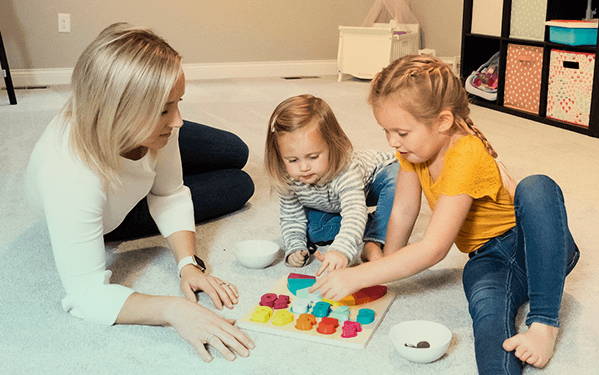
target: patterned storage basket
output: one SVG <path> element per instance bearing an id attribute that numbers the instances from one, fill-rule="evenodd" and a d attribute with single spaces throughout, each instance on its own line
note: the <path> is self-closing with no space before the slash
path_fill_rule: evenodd
<path id="1" fill-rule="evenodd" d="M 510 38 L 517 38 L 543 41 L 545 33 L 545 25 L 547 9 L 547 0 L 512 0 L 510 31 Z"/>
<path id="2" fill-rule="evenodd" d="M 513 108 L 537 114 L 539 113 L 541 82 L 542 80 L 543 48 L 530 46 L 512 44 L 508 44 L 506 67 L 504 98 L 504 106 Z"/>
<path id="3" fill-rule="evenodd" d="M 547 117 L 589 127 L 589 121 L 592 91 L 595 62 L 595 53 L 584 53 L 570 52 L 558 50 L 551 50 L 547 105 Z"/>

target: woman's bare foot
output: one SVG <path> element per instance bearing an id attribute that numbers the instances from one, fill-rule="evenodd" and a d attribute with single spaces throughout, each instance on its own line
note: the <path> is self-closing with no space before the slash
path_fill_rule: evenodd
<path id="1" fill-rule="evenodd" d="M 381 248 L 381 244 L 374 242 L 365 242 L 361 255 L 361 260 L 364 262 L 373 261 L 383 257 L 383 253 Z"/>
<path id="2" fill-rule="evenodd" d="M 539 368 L 545 367 L 553 355 L 556 340 L 559 328 L 550 326 L 540 323 L 534 322 L 526 332 L 518 334 L 504 341 L 503 348 L 507 351 L 515 351 L 516 357 L 525 362 Z"/>

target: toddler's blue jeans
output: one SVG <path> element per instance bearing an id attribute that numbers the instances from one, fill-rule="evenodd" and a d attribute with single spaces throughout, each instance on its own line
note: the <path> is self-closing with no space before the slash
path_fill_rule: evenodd
<path id="1" fill-rule="evenodd" d="M 469 254 L 470 258 L 463 271 L 463 284 L 473 322 L 476 358 L 479 374 L 521 374 L 523 365 L 513 352 L 506 352 L 502 346 L 505 340 L 517 334 L 515 320 L 518 310 L 526 301 L 530 301 L 530 310 L 526 319 L 527 326 L 535 322 L 559 327 L 559 314 L 565 278 L 574 267 L 579 259 L 579 251 L 569 230 L 563 196 L 560 187 L 547 176 L 536 175 L 525 178 L 518 184 L 514 198 L 516 226 L 502 235 L 490 240 L 475 252 Z"/>
<path id="2" fill-rule="evenodd" d="M 400 166 L 398 162 L 394 162 L 385 166 L 381 166 L 380 170 L 375 171 L 375 177 L 371 184 L 365 187 L 366 203 L 368 207 L 377 207 L 373 214 L 369 214 L 363 239 L 364 242 L 378 242 L 384 245 L 387 230 L 387 226 L 392 208 L 395 192 L 396 181 Z M 330 213 L 312 209 L 306 207 L 306 214 L 308 222 L 307 227 L 307 234 L 308 244 L 318 244 L 318 245 L 331 243 L 340 230 L 341 224 L 341 217 L 340 213 Z"/>

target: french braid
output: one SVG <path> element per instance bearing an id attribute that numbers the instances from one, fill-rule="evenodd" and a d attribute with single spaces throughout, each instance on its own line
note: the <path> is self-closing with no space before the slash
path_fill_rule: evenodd
<path id="1" fill-rule="evenodd" d="M 396 60 L 376 75 L 372 82 L 368 102 L 374 109 L 379 108 L 388 100 L 395 100 L 399 106 L 408 112 L 420 122 L 426 125 L 432 125 L 442 111 L 448 109 L 452 112 L 454 119 L 453 127 L 462 130 L 479 138 L 483 143 L 487 151 L 497 162 L 504 185 L 513 197 L 516 183 L 498 157 L 497 153 L 483 133 L 475 125 L 470 116 L 470 110 L 467 94 L 459 78 L 455 76 L 450 68 L 438 58 L 428 55 L 409 55 Z"/>

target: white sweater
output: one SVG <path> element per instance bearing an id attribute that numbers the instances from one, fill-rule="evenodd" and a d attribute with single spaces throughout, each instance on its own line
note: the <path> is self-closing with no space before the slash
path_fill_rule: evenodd
<path id="1" fill-rule="evenodd" d="M 112 272 L 106 269 L 103 235 L 115 229 L 138 202 L 147 196 L 150 212 L 164 238 L 180 230 L 195 231 L 192 200 L 189 189 L 183 185 L 182 172 L 178 141 L 178 131 L 173 131 L 166 146 L 153 156 L 150 151 L 142 159 L 134 161 L 123 158 L 123 169 L 119 175 L 123 185 L 118 189 L 103 189 L 100 177 L 85 167 L 69 146 L 70 125 L 62 132 L 60 115 L 53 119 L 36 145 L 30 159 L 27 171 L 26 191 L 31 204 L 36 210 L 45 216 L 50 236 L 55 262 L 67 296 L 62 301 L 63 309 L 80 318 L 109 325 L 114 324 L 123 304 L 134 290 L 120 285 L 108 284 Z"/>
<path id="2" fill-rule="evenodd" d="M 331 213 L 341 213 L 341 228 L 330 247 L 344 254 L 351 263 L 361 247 L 367 221 L 367 214 L 366 197 L 370 187 L 377 174 L 384 166 L 396 162 L 395 154 L 371 150 L 357 150 L 352 153 L 348 166 L 329 183 L 312 185 L 295 180 L 289 185 L 289 189 L 279 195 L 280 205 L 280 223 L 282 235 L 286 249 L 285 259 L 293 252 L 307 248 L 307 219 L 304 207 Z"/>

